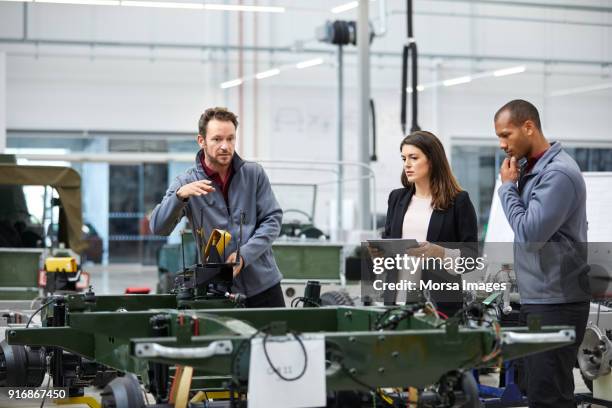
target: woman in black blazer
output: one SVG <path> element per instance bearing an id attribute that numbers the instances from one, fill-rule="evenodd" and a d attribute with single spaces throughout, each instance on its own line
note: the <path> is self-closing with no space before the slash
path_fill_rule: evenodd
<path id="1" fill-rule="evenodd" d="M 413 238 L 420 242 L 419 248 L 409 250 L 409 255 L 445 259 L 463 257 L 477 257 L 477 220 L 474 208 L 467 192 L 462 190 L 451 170 L 442 143 L 434 134 L 424 131 L 416 131 L 404 138 L 400 145 L 401 156 L 404 164 L 401 179 L 403 187 L 392 191 L 389 196 L 386 222 L 383 238 Z M 438 309 L 448 315 L 453 314 L 462 307 L 462 291 L 450 290 L 430 291 L 431 298 L 437 305 Z M 448 269 L 422 269 L 422 280 L 438 283 L 458 283 L 461 289 L 461 277 Z"/>

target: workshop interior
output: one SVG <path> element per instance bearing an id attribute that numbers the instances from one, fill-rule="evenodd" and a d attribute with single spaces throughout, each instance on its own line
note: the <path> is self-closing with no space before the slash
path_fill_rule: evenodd
<path id="1" fill-rule="evenodd" d="M 383 408 L 612 407 L 612 73 L 612 0 L 0 0 L 0 407 L 149 408 Z"/>

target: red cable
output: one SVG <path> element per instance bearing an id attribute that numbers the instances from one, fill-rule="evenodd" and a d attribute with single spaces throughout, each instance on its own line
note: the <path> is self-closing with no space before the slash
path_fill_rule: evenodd
<path id="1" fill-rule="evenodd" d="M 441 317 L 446 320 L 447 318 L 448 320 L 448 316 L 444 313 L 440 311 L 436 310 L 434 311 Z"/>

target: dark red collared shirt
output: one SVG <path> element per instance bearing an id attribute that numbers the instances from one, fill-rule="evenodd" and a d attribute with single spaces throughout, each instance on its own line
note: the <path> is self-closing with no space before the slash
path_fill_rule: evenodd
<path id="1" fill-rule="evenodd" d="M 547 149 L 543 151 L 530 158 L 528 158 L 524 173 L 524 174 L 528 174 L 534 167 L 539 159 L 545 154 L 548 149 Z"/>
<path id="2" fill-rule="evenodd" d="M 219 173 L 212 169 L 207 166 L 205 162 L 204 155 L 202 155 L 201 159 L 201 163 L 204 171 L 208 177 L 220 187 L 222 193 L 224 198 L 227 206 L 229 203 L 229 186 L 231 181 L 233 177 L 233 167 L 231 164 L 226 175 L 225 179 L 222 179 Z"/>

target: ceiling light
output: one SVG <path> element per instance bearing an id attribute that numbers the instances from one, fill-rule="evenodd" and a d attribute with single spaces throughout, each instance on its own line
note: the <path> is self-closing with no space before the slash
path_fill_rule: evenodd
<path id="1" fill-rule="evenodd" d="M 525 66 L 516 66 L 518 67 L 514 67 L 503 69 L 497 70 L 493 72 L 493 76 L 498 77 L 520 73 L 525 72 L 526 68 Z"/>
<path id="2" fill-rule="evenodd" d="M 192 9 L 203 9 L 203 4 L 193 3 L 167 2 L 143 1 L 121 0 L 121 5 L 131 7 L 142 7 L 165 8 L 169 8 Z"/>
<path id="3" fill-rule="evenodd" d="M 418 92 L 422 92 L 425 88 L 425 86 L 423 85 L 417 85 L 416 89 L 417 89 Z M 413 91 L 412 90 L 412 87 L 407 87 L 407 91 L 410 95 Z"/>
<path id="4" fill-rule="evenodd" d="M 323 59 L 319 58 L 315 59 L 304 61 L 301 62 L 296 64 L 296 68 L 301 69 L 314 66 L 319 65 L 323 63 Z"/>
<path id="5" fill-rule="evenodd" d="M 241 85 L 243 82 L 243 80 L 241 79 L 234 79 L 236 80 L 232 80 L 221 83 L 220 87 L 223 89 L 229 88 Z"/>
<path id="6" fill-rule="evenodd" d="M 608 89 L 612 89 L 612 82 L 608 82 L 610 83 L 605 83 L 585 86 L 567 89 L 551 92 L 549 96 L 563 96 L 591 92 L 604 90 Z"/>
<path id="7" fill-rule="evenodd" d="M 358 7 L 358 1 L 353 1 L 348 3 L 337 6 L 331 9 L 331 12 L 335 14 L 350 10 Z"/>
<path id="8" fill-rule="evenodd" d="M 34 2 L 39 3 L 45 3 L 66 4 L 89 5 L 99 5 L 116 6 L 120 4 L 120 0 L 34 0 Z"/>
<path id="9" fill-rule="evenodd" d="M 209 10 L 234 11 L 256 12 L 285 13 L 285 7 L 263 6 L 235 5 L 215 4 L 204 4 L 204 9 Z"/>
<path id="10" fill-rule="evenodd" d="M 274 69 L 273 69 L 261 72 L 256 74 L 255 77 L 255 78 L 259 79 L 263 79 L 266 78 L 280 74 L 280 69 L 276 68 Z"/>
<path id="11" fill-rule="evenodd" d="M 443 85 L 448 87 L 449 86 L 457 85 L 471 82 L 472 79 L 471 76 L 462 76 L 464 77 L 452 78 L 454 79 L 445 80 L 443 81 Z"/>

